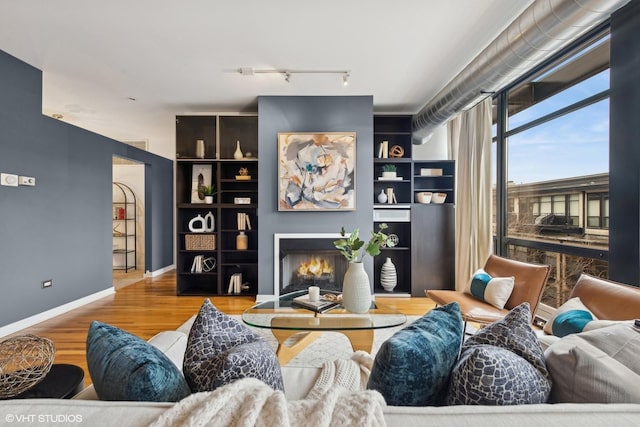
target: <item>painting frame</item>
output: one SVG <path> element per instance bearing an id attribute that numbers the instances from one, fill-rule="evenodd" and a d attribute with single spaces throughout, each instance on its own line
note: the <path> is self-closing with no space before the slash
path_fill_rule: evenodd
<path id="1" fill-rule="evenodd" d="M 356 211 L 356 132 L 279 132 L 278 140 L 278 211 Z"/>
<path id="2" fill-rule="evenodd" d="M 213 169 L 211 164 L 193 164 L 192 169 L 191 198 L 190 202 L 194 204 L 205 203 L 205 196 L 203 191 L 203 187 L 212 185 L 213 181 Z"/>

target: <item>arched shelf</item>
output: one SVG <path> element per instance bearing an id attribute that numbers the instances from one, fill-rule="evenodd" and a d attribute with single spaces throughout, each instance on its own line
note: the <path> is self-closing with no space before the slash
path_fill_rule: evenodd
<path id="1" fill-rule="evenodd" d="M 137 269 L 136 260 L 136 222 L 137 218 L 136 211 L 136 196 L 132 189 L 126 184 L 119 182 L 113 182 L 113 254 L 118 256 L 114 256 L 114 261 L 113 270 L 123 270 L 126 272 Z M 121 263 L 116 263 L 117 259 L 122 259 Z"/>

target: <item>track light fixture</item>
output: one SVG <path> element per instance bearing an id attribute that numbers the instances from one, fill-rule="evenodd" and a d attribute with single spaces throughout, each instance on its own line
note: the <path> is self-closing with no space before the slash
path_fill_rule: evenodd
<path id="1" fill-rule="evenodd" d="M 284 76 L 284 80 L 289 84 L 292 74 L 338 74 L 342 75 L 343 86 L 347 86 L 349 82 L 350 70 L 300 70 L 278 69 L 256 69 L 252 67 L 241 67 L 236 71 L 245 76 L 252 76 L 256 74 L 280 74 Z"/>

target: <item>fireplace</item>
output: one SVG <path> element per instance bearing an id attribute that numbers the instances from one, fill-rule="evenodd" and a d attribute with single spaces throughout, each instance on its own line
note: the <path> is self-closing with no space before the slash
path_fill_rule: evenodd
<path id="1" fill-rule="evenodd" d="M 274 283 L 279 284 L 274 290 L 277 296 L 299 290 L 303 290 L 311 286 L 318 286 L 322 289 L 342 292 L 342 281 L 348 267 L 348 261 L 334 248 L 333 241 L 340 238 L 340 234 L 318 233 L 307 233 L 301 234 L 297 233 L 285 234 L 280 233 L 274 236 L 274 253 L 278 257 L 274 267 Z"/>

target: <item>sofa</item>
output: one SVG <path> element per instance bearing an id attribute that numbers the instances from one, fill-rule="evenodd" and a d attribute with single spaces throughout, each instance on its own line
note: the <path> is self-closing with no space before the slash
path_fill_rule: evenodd
<path id="1" fill-rule="evenodd" d="M 594 317 L 602 321 L 630 321 L 634 319 L 640 319 L 640 288 L 617 282 L 596 277 L 583 273 L 578 279 L 568 299 L 567 306 L 575 306 L 576 299 L 592 313 Z M 550 334 L 550 323 L 554 319 L 548 319 L 540 340 L 545 349 L 561 338 Z"/>
<path id="2" fill-rule="evenodd" d="M 636 426 L 640 417 L 640 403 L 548 403 L 528 405 L 500 406 L 476 406 L 472 405 L 415 407 L 399 406 L 385 406 L 384 419 L 387 425 L 404 427 L 425 425 L 444 426 L 472 425 L 476 427 L 489 426 L 564 426 L 568 425 L 593 426 L 611 425 L 622 426 Z M 36 399 L 0 401 L 0 425 L 30 424 L 45 425 L 81 424 L 96 426 L 147 426 L 175 404 L 169 403 L 110 401 L 99 401 L 92 385 L 70 400 Z M 601 319 L 626 320 L 640 316 L 640 289 L 627 286 L 585 275 L 581 277 L 572 295 L 581 297 Z M 285 397 L 290 401 L 303 399 L 312 388 L 321 372 L 321 368 L 284 367 L 282 371 Z M 180 368 L 182 364 L 192 318 L 176 330 L 161 332 L 148 341 Z M 558 338 L 547 350 L 553 349 L 558 343 L 562 344 L 566 338 Z M 634 328 L 625 324 L 611 327 Z M 640 375 L 637 367 L 634 374 Z"/>

